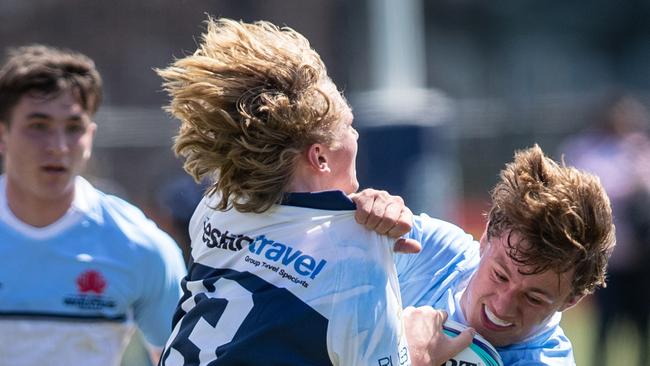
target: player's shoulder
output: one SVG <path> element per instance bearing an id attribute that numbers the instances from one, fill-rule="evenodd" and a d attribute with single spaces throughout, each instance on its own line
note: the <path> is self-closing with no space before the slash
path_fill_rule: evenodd
<path id="1" fill-rule="evenodd" d="M 206 222 L 217 222 L 230 232 L 245 233 L 268 230 L 281 230 L 285 227 L 294 227 L 294 231 L 300 228 L 306 228 L 321 225 L 335 225 L 339 227 L 345 226 L 345 219 L 354 223 L 354 203 L 340 191 L 313 192 L 287 193 L 282 202 L 271 207 L 262 213 L 248 212 L 240 212 L 233 208 L 225 210 L 217 209 L 222 197 L 217 193 L 206 195 L 198 204 L 190 221 L 190 232 L 201 232 Z"/>
<path id="2" fill-rule="evenodd" d="M 89 184 L 83 184 L 81 190 L 83 198 L 85 202 L 87 214 L 95 219 L 99 227 L 108 235 L 124 237 L 128 242 L 147 249 L 152 250 L 169 249 L 166 247 L 175 247 L 176 245 L 172 238 L 158 227 L 152 220 L 147 217 L 141 209 L 121 198 L 114 195 L 105 193 L 93 187 Z"/>
<path id="3" fill-rule="evenodd" d="M 125 220 L 127 224 L 130 224 L 137 227 L 141 227 L 142 223 L 149 223 L 150 221 L 141 209 L 127 201 L 117 196 L 102 193 L 101 205 L 107 215 L 113 218 Z M 146 226 L 141 229 L 147 229 Z"/>
<path id="4" fill-rule="evenodd" d="M 411 293 L 413 299 L 432 289 L 421 286 L 429 286 L 434 278 L 442 282 L 448 282 L 450 275 L 462 282 L 475 270 L 480 260 L 479 245 L 472 236 L 456 225 L 422 214 L 414 217 L 414 224 L 409 236 L 422 244 L 422 250 L 418 255 L 402 254 L 396 254 L 396 264 L 402 285 L 405 286 L 406 282 L 410 283 L 408 292 L 404 287 L 403 293 Z"/>
<path id="5" fill-rule="evenodd" d="M 410 235 L 435 235 L 442 236 L 446 235 L 463 236 L 467 236 L 471 238 L 462 228 L 452 223 L 440 219 L 434 218 L 425 213 L 422 213 L 418 215 L 414 215 L 413 220 L 413 228 Z"/>
<path id="6" fill-rule="evenodd" d="M 423 246 L 425 251 L 428 248 L 436 251 L 447 250 L 451 252 L 461 252 L 477 250 L 478 246 L 474 238 L 457 225 L 439 219 L 433 218 L 425 214 L 415 215 L 413 221 L 413 227 L 411 231 L 408 235 L 409 237 L 419 241 Z"/>

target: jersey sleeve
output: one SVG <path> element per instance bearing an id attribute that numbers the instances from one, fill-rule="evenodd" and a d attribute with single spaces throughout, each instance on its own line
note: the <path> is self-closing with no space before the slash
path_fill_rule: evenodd
<path id="1" fill-rule="evenodd" d="M 332 311 L 328 333 L 328 346 L 333 365 L 410 365 L 407 347 L 401 321 L 401 302 L 391 248 L 392 240 L 373 234 L 374 242 L 364 243 L 359 247 L 350 246 L 344 249 L 347 259 L 338 265 L 338 287 L 334 294 Z"/>
<path id="2" fill-rule="evenodd" d="M 186 274 L 186 269 L 180 249 L 173 240 L 167 234 L 156 228 L 152 228 L 150 235 L 155 244 L 154 249 L 147 253 L 148 257 L 145 262 L 149 264 L 143 272 L 143 292 L 140 298 L 134 303 L 134 316 L 136 323 L 151 346 L 162 347 L 170 334 L 172 317 L 182 293 L 180 285 L 182 279 Z"/>
<path id="3" fill-rule="evenodd" d="M 432 218 L 425 214 L 414 217 L 414 225 L 408 237 L 417 240 L 422 244 L 422 251 L 417 254 L 396 254 L 396 264 L 403 302 L 404 306 L 434 304 L 439 294 L 436 292 L 449 288 L 453 281 L 461 281 L 466 279 L 475 269 L 478 265 L 479 259 L 479 244 L 468 234 L 453 224 Z"/>

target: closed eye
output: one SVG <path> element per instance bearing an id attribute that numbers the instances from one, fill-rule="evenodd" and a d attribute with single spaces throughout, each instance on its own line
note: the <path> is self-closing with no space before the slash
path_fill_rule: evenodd
<path id="1" fill-rule="evenodd" d="M 80 123 L 74 123 L 66 126 L 66 131 L 70 133 L 73 133 L 84 132 L 86 128 L 86 126 Z"/>
<path id="2" fill-rule="evenodd" d="M 527 298 L 529 302 L 533 305 L 540 305 L 544 302 L 542 300 L 536 297 L 535 297 L 528 295 Z"/>
<path id="3" fill-rule="evenodd" d="M 507 281 L 507 277 L 506 277 L 497 271 L 494 271 L 493 273 L 495 278 L 500 282 L 505 282 Z"/>
<path id="4" fill-rule="evenodd" d="M 34 121 L 29 124 L 29 128 L 35 130 L 39 131 L 43 131 L 48 129 L 48 125 L 46 122 L 42 121 Z"/>

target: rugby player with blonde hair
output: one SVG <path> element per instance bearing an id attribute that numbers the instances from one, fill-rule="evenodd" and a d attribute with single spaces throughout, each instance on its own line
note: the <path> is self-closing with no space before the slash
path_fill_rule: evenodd
<path id="1" fill-rule="evenodd" d="M 410 364 L 401 318 L 401 303 L 392 253 L 393 239 L 410 228 L 410 212 L 399 202 L 384 204 L 382 212 L 395 220 L 373 220 L 372 231 L 355 222 L 355 206 L 348 196 L 358 190 L 355 165 L 358 136 L 350 107 L 328 75 L 323 62 L 304 37 L 290 28 L 279 28 L 268 22 L 244 23 L 226 19 L 209 19 L 197 51 L 158 71 L 172 99 L 168 111 L 182 122 L 173 149 L 185 160 L 183 168 L 197 180 L 207 179 L 213 182 L 192 217 L 189 228 L 192 242 L 189 276 L 182 283 L 184 293 L 173 320 L 174 329 L 163 353 L 161 365 L 401 365 Z M 448 344 L 458 351 L 469 343 L 468 332 Z M 439 363 L 455 352 L 442 351 Z"/>

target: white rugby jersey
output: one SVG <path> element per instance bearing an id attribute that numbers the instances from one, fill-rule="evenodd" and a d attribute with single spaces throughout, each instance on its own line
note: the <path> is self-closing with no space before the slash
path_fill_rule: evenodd
<path id="1" fill-rule="evenodd" d="M 74 202 L 70 210 L 56 222 L 44 228 L 33 227 L 18 220 L 8 208 L 5 189 L 6 181 L 2 176 L 0 185 L 0 365 L 22 366 L 33 365 L 73 365 L 96 366 L 119 365 L 123 351 L 136 324 L 152 345 L 162 347 L 171 331 L 171 319 L 176 305 L 181 295 L 180 282 L 186 272 L 181 253 L 175 242 L 163 232 L 138 209 L 118 198 L 100 193 L 81 177 L 77 178 Z"/>
<path id="2" fill-rule="evenodd" d="M 175 316 L 173 332 L 164 350 L 161 366 L 190 365 L 410 365 L 401 319 L 401 302 L 393 258 L 392 240 L 365 229 L 354 221 L 354 205 L 341 191 L 290 194 L 283 204 L 261 214 L 214 210 L 218 197 L 205 198 L 197 207 L 190 224 L 192 246 L 190 270 L 182 285 L 184 292 Z"/>

